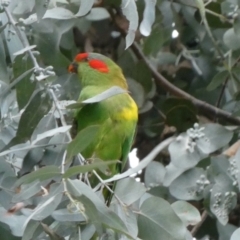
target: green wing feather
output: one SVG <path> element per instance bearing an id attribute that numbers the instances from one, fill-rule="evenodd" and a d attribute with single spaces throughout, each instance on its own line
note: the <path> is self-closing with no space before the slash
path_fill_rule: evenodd
<path id="1" fill-rule="evenodd" d="M 99 125 L 100 127 L 99 131 L 95 139 L 85 150 L 82 154 L 86 158 L 96 157 L 102 160 L 122 160 L 122 169 L 127 159 L 128 154 L 131 148 L 135 131 L 137 119 L 137 112 L 132 114 L 134 116 L 129 119 L 125 119 L 119 114 L 124 110 L 128 109 L 130 111 L 136 111 L 136 107 L 134 105 L 132 110 L 131 108 L 134 103 L 132 99 L 128 94 L 119 94 L 97 103 L 85 105 L 76 115 L 78 132 L 85 128 L 92 125 Z M 96 95 L 103 90 L 95 87 L 87 87 L 82 90 L 79 100 L 82 101 Z M 111 170 L 112 174 L 115 174 L 117 170 L 117 166 L 112 166 Z"/>

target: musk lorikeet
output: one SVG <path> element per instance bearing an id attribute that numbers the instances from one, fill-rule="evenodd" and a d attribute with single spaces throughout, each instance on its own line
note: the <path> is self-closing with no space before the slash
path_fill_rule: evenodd
<path id="1" fill-rule="evenodd" d="M 110 59 L 103 55 L 95 53 L 80 53 L 75 57 L 74 61 L 68 68 L 69 72 L 77 73 L 82 87 L 78 101 L 80 102 L 93 97 L 115 86 L 119 87 L 127 91 L 125 93 L 115 95 L 96 103 L 86 104 L 80 109 L 75 112 L 75 121 L 78 132 L 90 126 L 99 125 L 99 130 L 95 138 L 89 146 L 80 153 L 86 158 L 99 159 L 104 161 L 115 160 L 120 160 L 122 163 L 119 169 L 119 164 L 115 164 L 108 166 L 111 172 L 110 175 L 114 175 L 122 169 L 127 159 L 128 154 L 131 149 L 136 127 L 138 116 L 138 109 L 136 104 L 128 93 L 128 86 L 126 80 L 123 75 L 121 68 Z"/>

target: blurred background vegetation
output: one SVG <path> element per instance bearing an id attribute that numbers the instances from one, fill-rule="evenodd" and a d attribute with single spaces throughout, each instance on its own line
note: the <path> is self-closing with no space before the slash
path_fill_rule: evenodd
<path id="1" fill-rule="evenodd" d="M 240 211 L 239 207 L 240 167 L 239 133 L 240 115 L 239 93 L 240 85 L 240 0 L 65 0 L 0 0 L 0 224 L 1 238 L 13 240 L 48 239 L 54 240 L 65 239 L 71 240 L 105 239 L 188 240 L 192 239 L 239 240 Z M 67 67 L 78 52 L 98 52 L 110 57 L 121 67 L 128 82 L 130 91 L 139 108 L 139 120 L 134 144 L 140 163 L 139 168 L 134 170 L 118 182 L 115 192 L 117 196 L 109 207 L 105 206 L 99 189 L 93 189 L 78 176 L 97 168 L 95 164 L 85 167 L 75 160 L 65 163 L 65 149 L 71 138 L 69 133 L 73 112 L 65 107 L 77 100 L 81 87 L 76 75 L 67 73 Z M 140 183 L 129 177 L 133 172 Z"/>

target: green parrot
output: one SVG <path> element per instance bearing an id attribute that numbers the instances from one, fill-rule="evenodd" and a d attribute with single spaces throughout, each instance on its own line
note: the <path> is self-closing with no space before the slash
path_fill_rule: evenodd
<path id="1" fill-rule="evenodd" d="M 138 118 L 138 109 L 135 102 L 127 92 L 128 88 L 127 82 L 123 75 L 121 68 L 109 58 L 103 55 L 95 53 L 80 53 L 75 57 L 74 61 L 68 68 L 69 72 L 77 73 L 82 87 L 78 101 L 80 102 L 93 97 L 115 86 L 119 87 L 127 91 L 121 94 L 115 95 L 96 103 L 86 104 L 80 109 L 75 112 L 75 120 L 77 131 L 78 132 L 90 126 L 99 125 L 99 129 L 94 140 L 81 153 L 85 159 L 100 159 L 104 161 L 116 160 L 120 160 L 122 164 L 113 164 L 109 166 L 110 173 L 105 175 L 109 177 L 121 171 L 126 161 L 132 145 L 136 129 L 136 126 Z"/>

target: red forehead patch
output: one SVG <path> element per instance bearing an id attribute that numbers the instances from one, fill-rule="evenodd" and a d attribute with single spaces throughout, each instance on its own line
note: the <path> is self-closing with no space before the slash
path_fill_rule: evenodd
<path id="1" fill-rule="evenodd" d="M 93 59 L 89 61 L 89 66 L 99 71 L 104 73 L 108 73 L 109 71 L 108 66 L 102 61 L 97 59 Z"/>
<path id="2" fill-rule="evenodd" d="M 88 55 L 88 53 L 81 53 L 77 55 L 76 54 L 75 61 L 77 62 L 81 62 L 83 60 L 87 59 Z"/>

